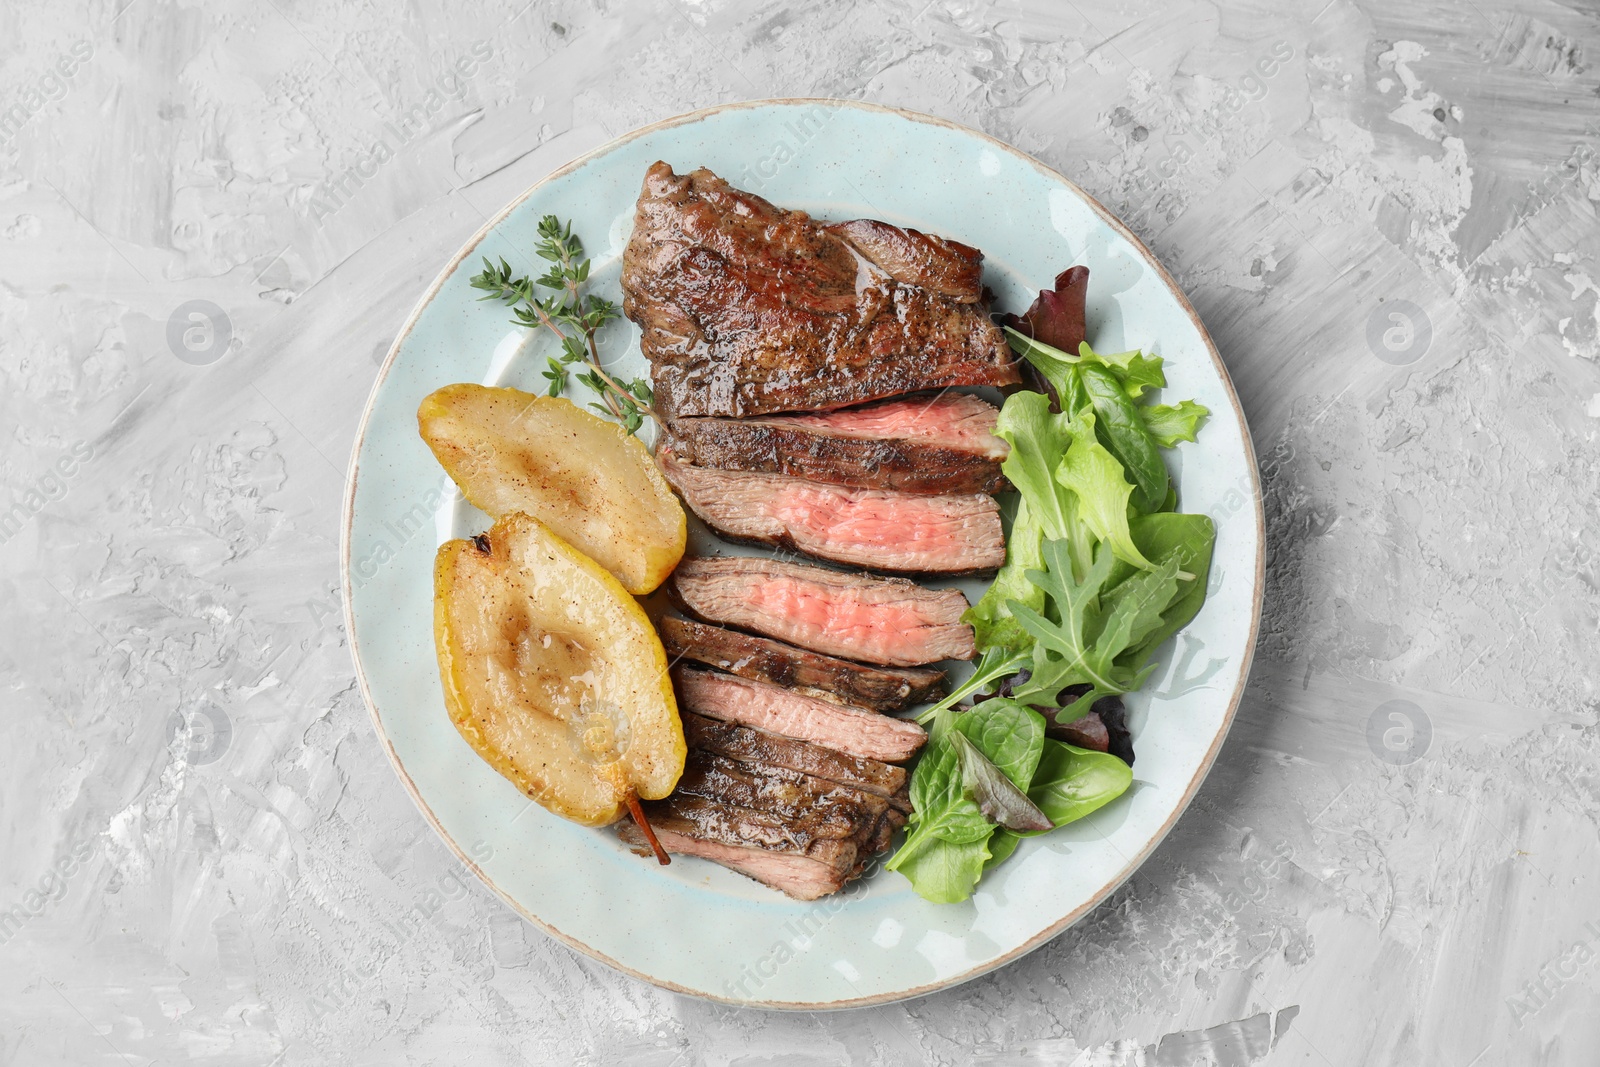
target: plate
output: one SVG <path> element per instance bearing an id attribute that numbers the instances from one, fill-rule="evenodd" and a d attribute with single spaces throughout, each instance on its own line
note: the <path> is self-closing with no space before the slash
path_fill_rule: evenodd
<path id="1" fill-rule="evenodd" d="M 856 102 L 777 99 L 711 108 L 637 130 L 563 167 L 531 188 L 475 235 L 425 292 L 383 363 L 358 434 L 349 477 L 341 549 L 346 622 L 358 677 L 378 734 L 413 800 L 463 863 L 529 921 L 572 947 L 631 975 L 676 991 L 729 1003 L 810 1010 L 889 1002 L 949 987 L 1014 960 L 1059 933 L 1113 892 L 1157 846 L 1193 796 L 1220 749 L 1244 686 L 1257 629 L 1263 579 L 1263 528 L 1252 446 L 1226 369 L 1189 303 L 1150 253 L 1107 211 L 1062 176 L 991 137 L 935 118 Z M 432 560 L 439 542 L 486 528 L 488 521 L 462 501 L 417 433 L 416 406 L 432 389 L 461 380 L 537 389 L 550 339 L 513 328 L 503 307 L 479 302 L 468 282 L 486 255 L 535 274 L 536 222 L 547 213 L 572 222 L 594 262 L 592 290 L 619 300 L 620 261 L 644 171 L 659 158 L 681 172 L 703 164 L 740 187 L 823 218 L 875 217 L 981 247 L 997 307 L 1019 310 L 1069 264 L 1090 266 L 1089 339 L 1103 352 L 1141 347 L 1166 356 L 1170 397 L 1196 399 L 1213 412 L 1196 442 L 1168 454 L 1185 510 L 1208 513 L 1219 526 L 1209 597 L 1198 617 L 1161 652 L 1151 683 L 1127 702 L 1138 755 L 1133 789 L 1097 814 L 1024 844 L 961 905 L 928 905 L 895 873 L 877 870 L 832 898 L 802 904 L 707 862 L 681 857 L 665 868 L 632 855 L 612 833 L 581 828 L 537 808 L 472 752 L 446 717 L 432 643 Z M 636 328 L 624 319 L 608 327 L 601 358 L 627 376 L 645 373 Z"/>

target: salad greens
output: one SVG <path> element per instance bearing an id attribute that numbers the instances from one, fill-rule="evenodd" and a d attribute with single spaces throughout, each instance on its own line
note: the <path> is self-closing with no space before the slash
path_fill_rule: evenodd
<path id="1" fill-rule="evenodd" d="M 1049 733 L 1089 713 L 1099 699 L 1136 691 L 1154 670 L 1150 655 L 1197 614 L 1204 600 L 1216 530 L 1208 516 L 1177 513 L 1178 499 L 1160 451 L 1194 439 L 1208 409 L 1188 399 L 1173 405 L 1154 403 L 1151 392 L 1166 387 L 1162 358 L 1138 351 L 1100 354 L 1081 341 L 1087 272 L 1073 267 L 1006 329 L 1011 346 L 1032 370 L 1040 389 L 1015 392 L 1004 401 L 995 432 L 1011 446 L 1001 469 L 1016 491 L 1006 561 L 986 593 L 963 617 L 974 628 L 979 655 L 972 676 L 918 717 L 931 736 L 909 784 L 913 808 L 904 842 L 886 866 L 905 875 L 919 894 L 934 903 L 966 900 L 984 873 L 1009 857 L 1022 839 L 1082 818 L 1124 793 L 1132 783 L 1131 766 L 1117 756 L 1068 744 Z"/>

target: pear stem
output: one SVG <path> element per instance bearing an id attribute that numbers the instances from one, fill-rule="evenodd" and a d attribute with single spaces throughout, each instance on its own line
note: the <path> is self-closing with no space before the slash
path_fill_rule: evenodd
<path id="1" fill-rule="evenodd" d="M 631 816 L 633 820 L 643 833 L 658 861 L 662 865 L 669 865 L 671 861 L 669 856 L 660 844 L 649 822 L 644 813 L 636 792 L 630 789 L 626 796 L 626 802 Z"/>

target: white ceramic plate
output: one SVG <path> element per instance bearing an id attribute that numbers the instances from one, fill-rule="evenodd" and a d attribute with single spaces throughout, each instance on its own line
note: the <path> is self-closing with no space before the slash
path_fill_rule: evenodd
<path id="1" fill-rule="evenodd" d="M 802 100 L 757 102 L 696 112 L 636 131 L 558 170 L 526 192 L 469 241 L 420 300 L 382 367 L 357 438 L 346 504 L 341 558 L 347 625 L 360 682 L 379 736 L 420 809 L 466 865 L 546 933 L 627 973 L 678 991 L 732 1003 L 811 1009 L 881 1003 L 945 988 L 1013 960 L 1060 932 L 1110 894 L 1152 852 L 1193 796 L 1222 744 L 1244 686 L 1259 618 L 1263 532 L 1252 445 L 1225 368 L 1187 301 L 1147 250 L 1105 210 L 1060 175 L 991 137 L 929 117 L 854 103 Z M 538 388 L 550 339 L 512 328 L 503 307 L 480 302 L 468 283 L 486 254 L 533 273 L 536 221 L 547 213 L 571 221 L 593 257 L 595 290 L 618 301 L 620 260 L 645 168 L 659 158 L 684 171 L 703 164 L 745 189 L 824 218 L 874 217 L 955 238 L 981 248 L 998 307 L 1019 311 L 1067 265 L 1090 266 L 1089 339 L 1101 351 L 1141 348 L 1166 356 L 1170 398 L 1195 398 L 1213 412 L 1198 441 L 1169 457 L 1185 511 L 1210 513 L 1219 527 L 1209 598 L 1199 616 L 1164 650 L 1151 684 L 1128 701 L 1137 752 L 1134 788 L 1094 816 L 1026 843 L 961 905 L 928 905 L 896 873 L 876 871 L 834 898 L 802 904 L 706 862 L 681 857 L 666 869 L 632 855 L 610 832 L 578 828 L 535 807 L 473 753 L 446 718 L 432 643 L 432 561 L 438 542 L 484 529 L 488 521 L 462 502 L 417 434 L 415 412 L 426 393 L 457 380 Z M 626 376 L 644 374 L 635 328 L 625 320 L 609 327 L 602 358 Z"/>

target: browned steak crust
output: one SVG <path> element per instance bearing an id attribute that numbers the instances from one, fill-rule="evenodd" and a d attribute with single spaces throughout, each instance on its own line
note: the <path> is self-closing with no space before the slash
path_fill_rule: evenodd
<path id="1" fill-rule="evenodd" d="M 823 410 L 922 389 L 956 386 L 1009 385 L 1021 380 L 1002 333 L 990 320 L 978 283 L 981 255 L 969 246 L 867 220 L 828 226 L 739 190 L 703 168 L 682 177 L 661 161 L 648 169 L 622 265 L 623 311 L 642 329 L 641 348 L 650 361 L 657 406 L 669 416 L 741 416 L 780 411 Z"/>
<path id="2" fill-rule="evenodd" d="M 686 742 L 691 749 L 702 749 L 740 760 L 787 768 L 887 798 L 896 809 L 909 812 L 908 773 L 904 767 L 879 761 L 855 757 L 815 744 L 686 711 L 683 715 Z"/>
<path id="3" fill-rule="evenodd" d="M 875 488 L 922 494 L 997 493 L 1008 487 L 998 461 L 976 453 L 907 439 L 870 439 L 832 435 L 782 423 L 712 418 L 688 418 L 670 424 L 665 438 L 666 446 L 685 461 L 706 468 L 779 474 L 848 487 Z"/>
<path id="4" fill-rule="evenodd" d="M 806 694 L 883 711 L 898 710 L 915 703 L 935 699 L 944 692 L 945 672 L 931 668 L 885 668 L 873 667 L 795 647 L 778 641 L 686 619 L 667 617 L 660 620 L 659 631 L 670 660 L 688 658 L 740 676 L 795 689 Z"/>

